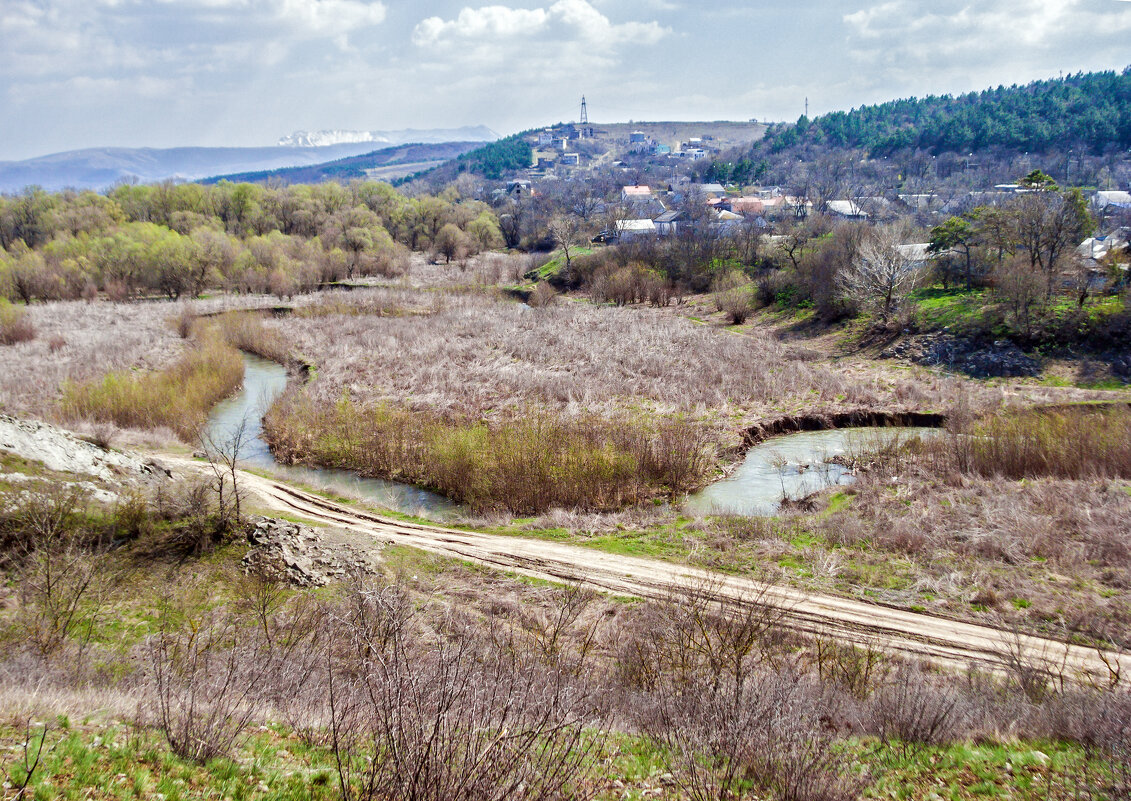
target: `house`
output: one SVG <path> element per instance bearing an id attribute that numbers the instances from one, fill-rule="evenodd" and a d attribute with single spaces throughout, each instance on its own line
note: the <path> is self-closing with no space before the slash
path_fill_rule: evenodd
<path id="1" fill-rule="evenodd" d="M 831 214 L 848 219 L 853 219 L 864 220 L 868 218 L 868 214 L 854 201 L 850 200 L 830 200 L 827 204 L 827 211 Z"/>
<path id="2" fill-rule="evenodd" d="M 651 197 L 652 191 L 650 187 L 646 185 L 632 185 L 622 187 L 621 200 L 627 202 Z"/>
<path id="3" fill-rule="evenodd" d="M 554 139 L 553 132 L 547 129 L 539 132 L 538 137 L 537 144 L 539 148 L 551 147 Z"/>
<path id="4" fill-rule="evenodd" d="M 1099 213 L 1109 213 L 1120 210 L 1131 209 L 1131 192 L 1116 190 L 1105 190 L 1094 193 L 1091 203 L 1094 210 Z"/>
<path id="5" fill-rule="evenodd" d="M 1093 262 L 1098 262 L 1108 256 L 1113 251 L 1128 248 L 1128 241 L 1131 237 L 1131 229 L 1123 228 L 1108 235 L 1091 237 L 1087 238 L 1076 248 L 1076 252 L 1081 258 Z"/>
<path id="6" fill-rule="evenodd" d="M 715 183 L 704 183 L 692 188 L 692 191 L 697 191 L 706 197 L 711 198 L 723 198 L 726 194 L 726 190 L 721 184 Z"/>
<path id="7" fill-rule="evenodd" d="M 666 155 L 670 155 L 672 151 L 670 146 L 665 144 L 656 144 L 653 149 L 653 154 L 657 156 Z"/>
<path id="8" fill-rule="evenodd" d="M 640 219 L 632 219 L 620 220 L 616 222 L 616 238 L 623 241 L 628 241 L 647 236 L 654 236 L 657 232 L 656 226 L 652 219 L 646 218 Z"/>
<path id="9" fill-rule="evenodd" d="M 927 266 L 933 257 L 928 251 L 929 247 L 929 243 L 913 243 L 911 244 L 903 244 L 898 246 L 900 253 L 914 268 L 919 269 Z"/>
<path id="10" fill-rule="evenodd" d="M 629 143 L 633 145 L 646 143 L 647 135 L 642 131 L 634 131 L 630 133 Z"/>
<path id="11" fill-rule="evenodd" d="M 741 197 L 733 197 L 720 199 L 719 208 L 739 214 L 757 216 L 762 214 L 766 208 L 766 204 L 760 197 L 746 196 Z"/>
<path id="12" fill-rule="evenodd" d="M 567 153 L 562 153 L 558 161 L 563 166 L 580 166 L 580 154 L 576 152 L 569 152 Z"/>
<path id="13" fill-rule="evenodd" d="M 654 223 L 656 229 L 656 233 L 660 236 L 667 236 L 677 234 L 679 224 L 686 221 L 687 217 L 684 212 L 676 210 L 666 211 L 666 212 L 655 218 Z"/>
<path id="14" fill-rule="evenodd" d="M 525 180 L 511 180 L 507 182 L 506 191 L 507 195 L 515 196 L 528 195 L 532 194 L 532 190 L 530 182 Z"/>

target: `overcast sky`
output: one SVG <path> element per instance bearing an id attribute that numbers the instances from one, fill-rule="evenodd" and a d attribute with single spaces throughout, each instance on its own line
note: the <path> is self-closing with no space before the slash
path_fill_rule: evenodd
<path id="1" fill-rule="evenodd" d="M 1083 70 L 1120 69 L 1131 62 L 1131 1 L 1114 0 L 895 0 L 866 4 L 856 0 L 505 0 L 497 4 L 415 0 L 0 0 L 0 160 L 92 146 L 269 145 L 295 129 L 384 129 L 485 124 L 502 133 L 575 117 L 581 94 L 586 94 L 593 121 L 661 119 L 797 119 L 808 95 L 811 114 L 904 96 L 966 91 Z"/>

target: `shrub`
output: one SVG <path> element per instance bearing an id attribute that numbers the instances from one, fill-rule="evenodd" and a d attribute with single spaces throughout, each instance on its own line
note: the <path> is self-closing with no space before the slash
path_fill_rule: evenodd
<path id="1" fill-rule="evenodd" d="M 34 339 L 37 333 L 35 327 L 27 317 L 26 309 L 13 304 L 5 298 L 0 297 L 0 345 L 12 345 Z"/>
<path id="2" fill-rule="evenodd" d="M 1075 479 L 1131 477 L 1131 408 L 1120 406 L 1109 408 L 1081 406 L 1073 408 L 1000 413 L 986 420 L 969 423 L 952 431 L 950 436 L 935 438 L 924 445 L 937 461 L 963 472 L 1016 479 L 1048 476 Z"/>
<path id="3" fill-rule="evenodd" d="M 274 405 L 265 419 L 265 429 L 278 458 L 285 463 L 301 461 L 356 470 L 368 475 L 407 481 L 433 488 L 480 511 L 504 509 L 517 514 L 537 513 L 556 507 L 601 510 L 617 509 L 661 493 L 680 494 L 700 483 L 710 463 L 703 426 L 680 415 L 657 421 L 629 418 L 610 420 L 589 416 L 571 418 L 536 409 L 523 418 L 488 423 L 383 404 L 362 408 L 345 398 L 333 406 L 315 403 L 308 395 L 293 395 Z"/>
<path id="4" fill-rule="evenodd" d="M 240 385 L 243 375 L 243 363 L 239 353 L 214 334 L 207 334 L 170 368 L 163 371 L 139 374 L 116 372 L 88 382 L 63 384 L 62 413 L 71 420 L 87 419 L 113 423 L 119 426 L 146 429 L 168 426 L 186 441 L 195 437 L 211 408 Z"/>

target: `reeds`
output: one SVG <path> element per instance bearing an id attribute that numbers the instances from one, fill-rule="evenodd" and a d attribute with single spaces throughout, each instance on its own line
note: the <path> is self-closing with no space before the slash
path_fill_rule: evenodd
<path id="1" fill-rule="evenodd" d="M 936 460 L 962 472 L 989 477 L 998 476 L 1011 479 L 1050 477 L 1072 479 L 1131 478 L 1131 406 L 1104 407 L 1082 405 L 1055 410 L 1034 410 L 1022 412 L 1002 412 L 986 420 L 958 427 L 949 436 L 938 438 L 927 446 L 929 452 Z"/>
<path id="2" fill-rule="evenodd" d="M 121 427 L 147 429 L 166 425 L 187 441 L 195 437 L 213 405 L 234 391 L 242 382 L 243 364 L 239 352 L 214 333 L 205 332 L 197 344 L 168 369 L 151 373 L 111 372 L 101 378 L 83 382 L 65 382 L 60 411 L 69 419 L 89 419 L 113 423 Z"/>
<path id="3" fill-rule="evenodd" d="M 478 420 L 417 411 L 385 402 L 364 408 L 346 398 L 333 405 L 320 404 L 306 394 L 288 397 L 269 410 L 264 427 L 280 462 L 302 461 L 354 470 L 369 475 L 428 486 L 478 511 L 504 510 L 516 514 L 535 514 L 557 507 L 590 511 L 618 509 L 658 495 L 683 493 L 701 483 L 711 463 L 704 426 L 682 416 L 653 421 L 640 418 L 605 419 L 589 415 L 570 418 L 536 408 L 522 417 L 489 423 Z"/>

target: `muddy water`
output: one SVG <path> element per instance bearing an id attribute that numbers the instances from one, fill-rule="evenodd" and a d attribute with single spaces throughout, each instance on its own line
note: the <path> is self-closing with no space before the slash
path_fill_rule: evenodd
<path id="1" fill-rule="evenodd" d="M 797 499 L 831 486 L 848 484 L 856 479 L 850 467 L 831 461 L 834 457 L 857 454 L 915 437 L 932 436 L 938 433 L 938 428 L 848 428 L 793 434 L 770 439 L 750 449 L 741 465 L 729 476 L 688 497 L 683 509 L 693 514 L 726 514 L 748 516 L 770 516 L 779 511 L 783 497 Z"/>
<path id="2" fill-rule="evenodd" d="M 210 414 L 208 431 L 216 443 L 229 443 L 241 424 L 245 425 L 239 456 L 249 466 L 260 468 L 279 478 L 365 501 L 387 509 L 440 521 L 450 520 L 462 509 L 443 496 L 412 486 L 379 479 L 365 478 L 349 471 L 278 464 L 263 437 L 262 418 L 271 404 L 286 388 L 287 376 L 285 368 L 278 363 L 245 353 L 243 357 L 245 368 L 243 385 L 239 393 L 217 405 Z"/>

